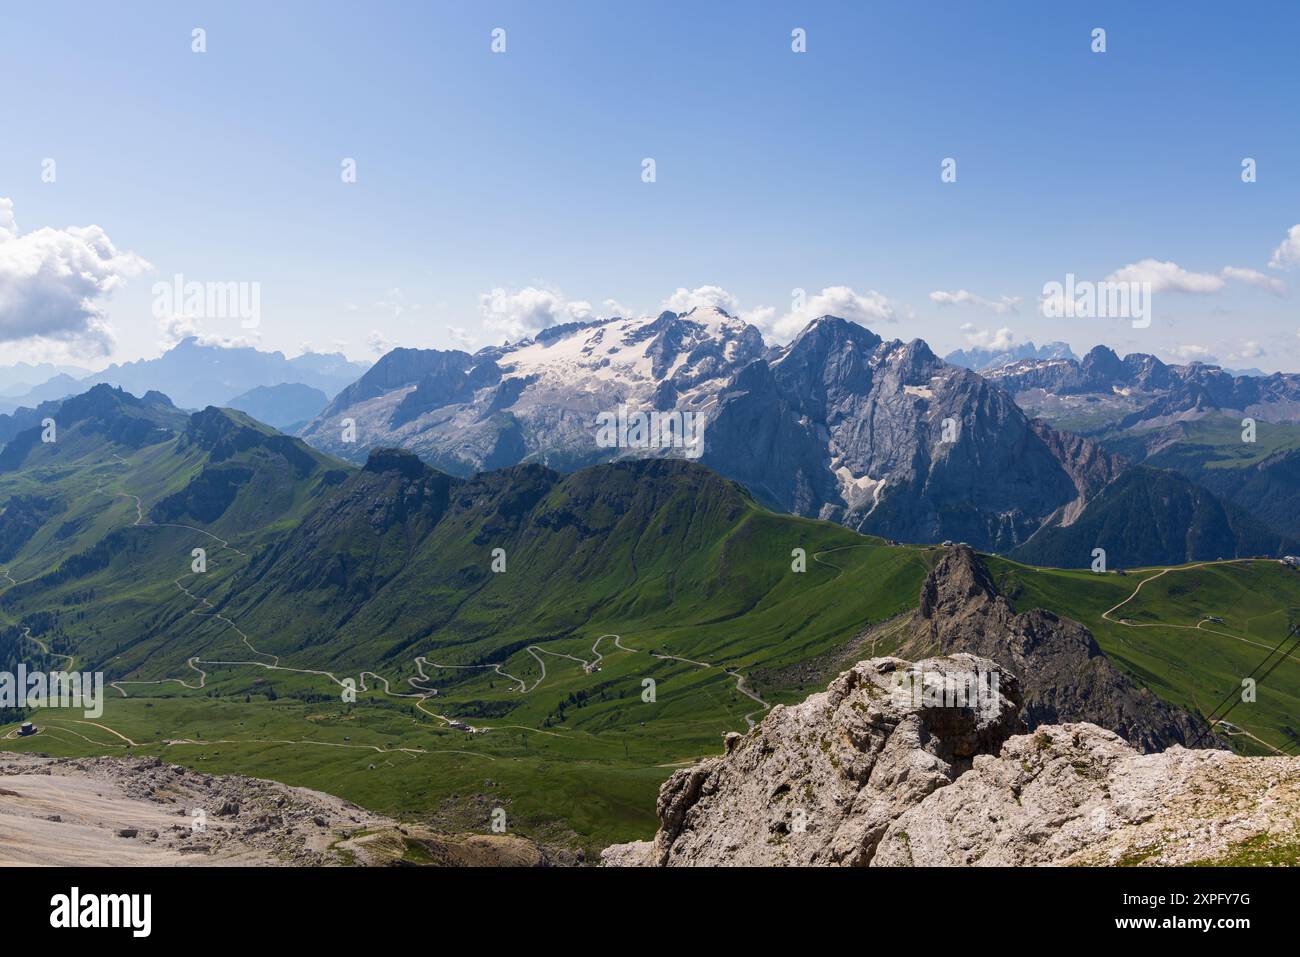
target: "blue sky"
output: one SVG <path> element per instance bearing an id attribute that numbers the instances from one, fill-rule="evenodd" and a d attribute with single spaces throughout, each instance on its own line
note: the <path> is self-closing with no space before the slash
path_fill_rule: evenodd
<path id="1" fill-rule="evenodd" d="M 156 354 L 177 331 L 246 338 L 293 355 L 306 347 L 370 358 L 386 345 L 480 346 L 576 315 L 650 311 L 711 297 L 785 338 L 811 307 L 791 303 L 796 287 L 816 306 L 835 304 L 888 337 L 924 337 L 940 352 L 975 341 L 1049 339 L 1264 368 L 1300 369 L 1300 231 L 1285 243 L 1300 218 L 1300 124 L 1296 123 L 1298 5 L 1162 3 L 553 3 L 14 4 L 6 9 L 0 73 L 0 196 L 12 200 L 13 237 L 97 225 L 118 256 L 96 279 L 97 333 L 84 336 L 66 319 L 59 337 L 33 335 L 12 304 L 76 300 L 86 290 L 4 289 L 23 280 L 0 241 L 0 362 L 79 353 L 86 366 Z M 1150 328 L 1110 319 L 1045 319 L 1037 306 L 1044 283 L 1073 275 L 1094 281 L 1148 260 L 1160 265 Z M 169 325 L 154 315 L 152 284 L 179 274 L 192 281 L 259 283 L 262 321 L 254 331 L 227 317 Z M 55 233 L 40 244 L 41 255 L 75 257 L 86 237 Z M 939 181 L 944 157 L 957 159 L 957 182 Z M 207 53 L 191 53 L 192 28 L 206 29 Z M 1106 53 L 1090 51 L 1092 28 L 1106 28 Z M 1257 160 L 1258 181 L 1241 182 L 1242 158 Z M 793 28 L 807 30 L 807 53 L 791 52 Z M 490 32 L 506 29 L 506 53 L 492 54 Z M 341 182 L 341 162 L 356 159 L 357 182 Z M 56 182 L 41 182 L 44 159 L 56 160 Z M 656 182 L 641 181 L 645 157 L 655 159 Z"/>

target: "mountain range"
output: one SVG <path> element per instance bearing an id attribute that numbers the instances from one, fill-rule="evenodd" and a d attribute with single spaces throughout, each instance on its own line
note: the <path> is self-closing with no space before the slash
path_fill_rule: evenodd
<path id="1" fill-rule="evenodd" d="M 1040 347 L 1031 342 L 1000 348 L 972 346 L 965 350 L 955 350 L 944 356 L 945 362 L 978 371 L 998 368 L 1019 360 L 1047 360 L 1061 358 L 1077 360 L 1076 356 L 1067 343 L 1060 341 L 1049 342 Z"/>
<path id="2" fill-rule="evenodd" d="M 1300 484 L 1292 475 L 1300 451 L 1300 423 L 1294 423 L 1300 376 L 1238 377 L 1204 365 L 1169 366 L 1150 355 L 1119 356 L 1100 346 L 1082 358 L 1020 359 L 979 373 L 941 360 L 921 341 L 886 340 L 858 324 L 828 316 L 813 321 L 787 346 L 767 346 L 757 328 L 719 309 L 702 307 L 683 313 L 567 324 L 549 328 L 531 339 L 478 351 L 394 349 L 342 387 L 338 384 L 361 367 L 336 357 L 307 355 L 292 360 L 247 349 L 220 349 L 188 339 L 159 359 L 108 370 L 140 379 L 188 377 L 187 395 L 221 392 L 218 402 L 300 436 L 320 451 L 362 465 L 374 448 L 404 447 L 430 466 L 459 478 L 526 463 L 568 473 L 601 462 L 648 458 L 690 458 L 741 484 L 764 508 L 829 521 L 889 539 L 916 542 L 960 541 L 1034 562 L 1086 568 L 1096 547 L 1106 548 L 1114 566 L 1290 552 L 1300 533 Z M 57 399 L 0 416 L 0 444 L 35 425 L 60 408 Z M 1247 413 L 1258 415 L 1263 443 L 1245 444 L 1222 424 Z M 288 375 L 329 383 L 328 391 L 298 381 L 264 384 Z M 624 424 L 602 437 L 601 419 Z M 263 382 L 240 395 L 230 390 L 249 381 Z M 1220 429 L 1210 444 L 1197 441 L 1211 428 Z M 650 428 L 627 427 L 643 415 Z"/>
<path id="3" fill-rule="evenodd" d="M 858 324 L 828 316 L 814 321 L 786 347 L 768 348 L 757 328 L 720 310 L 701 307 L 686 313 L 556 326 L 525 342 L 469 353 L 400 349 L 388 354 L 299 433 L 314 446 L 359 462 L 371 447 L 402 446 L 436 467 L 459 476 L 530 461 L 566 470 L 631 456 L 687 457 L 690 450 L 668 444 L 604 448 L 597 440 L 596 419 L 600 414 L 689 412 L 705 422 L 702 463 L 743 484 L 767 507 L 838 522 L 857 530 L 915 542 L 959 538 L 985 548 L 1013 548 L 1044 524 L 1075 511 L 1119 470 L 1119 463 L 1088 444 L 1031 421 L 1006 394 L 972 371 L 944 363 L 922 341 L 887 341 Z"/>
<path id="4" fill-rule="evenodd" d="M 1167 365 L 1153 355 L 1134 353 L 1121 358 L 1107 346 L 1098 345 L 1079 360 L 1068 357 L 1018 360 L 984 372 L 989 380 L 1010 393 L 1025 410 L 1057 421 L 1075 418 L 1085 423 L 1084 431 L 1149 429 L 1219 413 L 1240 417 L 1251 417 L 1267 423 L 1300 422 L 1300 374 L 1275 373 L 1264 377 L 1234 374 L 1217 366 L 1194 362 L 1184 365 Z"/>
<path id="5" fill-rule="evenodd" d="M 264 352 L 252 347 L 210 344 L 195 337 L 187 337 L 156 358 L 115 364 L 95 374 L 64 367 L 20 393 L 10 391 L 0 401 L 0 412 L 7 412 L 80 393 L 97 384 L 111 384 L 138 395 L 151 391 L 163 392 L 180 407 L 198 409 L 210 405 L 227 405 L 233 398 L 258 388 L 297 383 L 333 396 L 367 370 L 368 364 L 349 360 L 341 354 L 308 353 L 288 359 L 280 352 Z M 17 366 L 4 370 L 0 381 L 36 378 L 36 373 Z M 300 421 L 280 414 L 276 416 L 286 425 Z"/>

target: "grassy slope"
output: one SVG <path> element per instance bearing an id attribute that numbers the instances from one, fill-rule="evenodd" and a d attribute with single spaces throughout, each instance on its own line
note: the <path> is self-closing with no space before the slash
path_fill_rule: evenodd
<path id="1" fill-rule="evenodd" d="M 1093 633 L 1102 649 L 1130 674 L 1165 698 L 1206 715 L 1227 696 L 1241 688 L 1241 682 L 1285 635 L 1290 620 L 1300 620 L 1300 575 L 1272 561 L 1234 562 L 1175 568 L 1155 579 L 1162 569 L 1134 569 L 1127 576 L 1099 575 L 1084 571 L 1037 568 L 995 558 L 989 560 L 995 576 L 1019 608 L 1045 607 L 1084 623 Z M 1277 748 L 1300 740 L 1300 660 L 1286 659 L 1258 689 L 1256 702 L 1238 704 L 1228 719 Z M 1232 740 L 1246 754 L 1272 753 L 1267 748 L 1243 735 Z M 1132 621 L 1130 626 L 1102 618 L 1104 612 L 1127 599 L 1144 578 L 1151 581 L 1110 617 Z M 1203 621 L 1210 615 L 1224 618 L 1222 625 Z"/>
<path id="2" fill-rule="evenodd" d="M 482 574 L 491 546 L 509 530 L 485 528 L 492 516 L 470 513 L 402 566 L 376 599 L 310 645 L 316 595 L 259 593 L 237 580 L 275 530 L 235 534 L 263 493 L 237 497 L 212 528 L 245 554 L 221 549 L 199 531 L 134 523 L 135 504 L 116 493 L 143 494 L 145 507 L 177 491 L 213 464 L 175 439 L 153 448 L 116 450 L 124 464 L 110 474 L 96 461 L 64 477 L 58 487 L 101 534 L 110 528 L 106 560 L 83 574 L 5 590 L 0 606 L 10 623 L 50 607 L 59 610 L 57 627 L 37 633 L 113 676 L 168 681 L 127 686 L 130 698 L 110 694 L 98 728 L 77 713 L 51 712 L 36 716 L 48 732 L 11 745 L 61 753 L 155 753 L 209 770 L 254 774 L 325 789 L 382 811 L 469 827 L 481 827 L 498 801 L 525 832 L 594 848 L 653 830 L 654 791 L 675 765 L 718 750 L 721 733 L 742 728 L 759 705 L 741 693 L 727 671 L 773 670 L 835 649 L 870 623 L 911 607 L 928 564 L 924 550 L 890 548 L 837 526 L 767 513 L 739 496 L 718 497 L 715 476 L 643 506 L 634 476 L 606 470 L 597 491 L 568 483 L 547 493 L 537 513 L 550 535 L 530 526 L 510 538 L 510 574 Z M 496 730 L 472 736 L 446 727 L 405 700 L 370 692 L 348 706 L 328 679 L 208 661 L 272 660 L 254 654 L 231 628 L 179 591 L 178 581 L 196 595 L 213 597 L 262 650 L 273 647 L 287 666 L 328 667 L 342 677 L 373 669 L 403 690 L 416 654 L 467 664 L 490 655 L 531 687 L 542 673 L 523 646 L 535 642 L 548 650 L 546 679 L 527 695 L 490 669 L 433 670 L 437 710 Z M 403 628 L 424 625 L 435 616 L 439 582 L 467 564 L 478 569 L 445 629 L 416 644 L 405 643 Z M 46 555 L 35 541 L 20 556 L 24 569 L 49 570 L 73 548 Z M 601 528 L 600 503 L 621 493 L 632 497 L 632 512 Z M 601 670 L 588 674 L 573 657 L 593 661 L 592 644 L 605 633 L 618 633 L 629 652 L 603 640 Z M 189 550 L 198 544 L 209 548 L 210 569 L 203 577 L 189 573 Z M 830 553 L 800 574 L 791 571 L 791 549 Z M 803 698 L 800 688 L 756 687 L 771 702 Z M 205 689 L 185 688 L 199 677 L 184 661 L 197 653 L 209 677 Z M 580 537 L 566 523 L 580 507 L 595 533 Z M 708 662 L 711 667 L 650 657 L 651 651 Z M 655 702 L 641 701 L 644 679 L 657 681 Z"/>

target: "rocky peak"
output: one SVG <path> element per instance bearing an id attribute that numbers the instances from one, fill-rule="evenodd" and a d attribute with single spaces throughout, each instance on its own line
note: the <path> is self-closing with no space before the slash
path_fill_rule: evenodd
<path id="1" fill-rule="evenodd" d="M 427 475 L 436 474 L 434 470 L 425 465 L 415 454 L 401 449 L 389 448 L 378 448 L 370 451 L 364 471 L 374 473 L 396 473 L 407 479 L 418 479 Z"/>
<path id="2" fill-rule="evenodd" d="M 1158 751 L 1175 744 L 1190 744 L 1200 737 L 1205 724 L 1190 712 L 1168 704 L 1135 683 L 1109 661 L 1086 627 L 1041 609 L 1018 614 L 1008 600 L 1000 594 L 985 563 L 970 547 L 957 546 L 950 548 L 922 584 L 919 605 L 909 625 L 909 636 L 900 647 L 901 655 L 966 652 L 986 657 L 1020 677 L 1023 694 L 1023 717 L 1027 726 L 1068 721 L 1088 721 L 1117 733 L 1143 751 Z M 1219 746 L 1219 742 L 1206 735 L 1205 746 Z"/>
<path id="3" fill-rule="evenodd" d="M 1081 363 L 1081 367 L 1086 376 L 1093 381 L 1112 382 L 1122 378 L 1124 371 L 1123 363 L 1112 349 L 1103 345 L 1097 345 L 1086 354 Z"/>
<path id="4" fill-rule="evenodd" d="M 991 602 L 1004 601 L 998 593 L 988 569 L 969 546 L 963 544 L 949 548 L 923 582 L 917 620 L 932 621 L 944 620 L 979 611 Z"/>
<path id="5" fill-rule="evenodd" d="M 891 820 L 970 768 L 975 755 L 995 750 L 1018 729 L 1018 689 L 1013 679 L 1003 682 L 974 708 L 936 707 L 917 702 L 910 689 L 929 683 L 962 680 L 997 666 L 965 654 L 911 664 L 892 657 L 861 662 L 799 705 L 774 707 L 762 723 L 743 736 L 728 736 L 726 754 L 673 774 L 661 789 L 657 806 L 661 827 L 653 841 L 607 849 L 604 863 L 646 863 L 675 866 L 718 863 L 749 865 L 867 864 Z"/>

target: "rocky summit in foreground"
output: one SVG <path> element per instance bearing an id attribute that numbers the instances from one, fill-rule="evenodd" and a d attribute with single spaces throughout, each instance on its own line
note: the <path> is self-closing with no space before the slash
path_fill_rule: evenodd
<path id="1" fill-rule="evenodd" d="M 601 855 L 605 866 L 840 865 L 873 866 L 960 865 L 1300 863 L 1300 758 L 1243 758 L 1220 751 L 1173 748 L 1160 754 L 1141 754 L 1111 732 L 1087 723 L 1045 725 L 1023 734 L 1020 684 L 990 659 L 960 654 L 916 662 L 884 657 L 861 662 L 797 706 L 777 706 L 748 735 L 728 734 L 725 754 L 674 773 L 661 789 L 657 809 L 661 826 L 653 840 L 612 846 Z M 959 706 L 928 693 L 991 674 L 999 680 Z"/>

